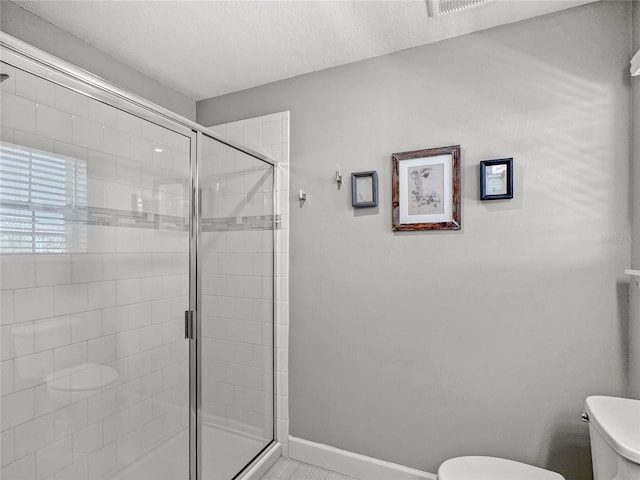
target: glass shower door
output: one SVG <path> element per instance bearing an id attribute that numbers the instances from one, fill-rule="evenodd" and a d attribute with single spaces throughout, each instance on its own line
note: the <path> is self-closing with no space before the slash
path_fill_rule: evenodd
<path id="1" fill-rule="evenodd" d="M 189 309 L 189 255 L 191 131 L 186 129 L 181 134 L 2 62 L 0 72 L 9 76 L 1 83 L 0 208 L 1 331 L 1 405 L 2 479 L 172 479 L 188 479 L 189 344 L 184 339 L 184 311 Z"/>
<path id="2" fill-rule="evenodd" d="M 203 135 L 201 160 L 199 165 L 200 205 L 201 215 L 198 254 L 199 269 L 200 375 L 201 386 L 198 429 L 201 442 L 200 452 L 202 480 L 233 479 L 274 440 L 274 355 L 274 205 L 273 200 L 274 166 Z"/>

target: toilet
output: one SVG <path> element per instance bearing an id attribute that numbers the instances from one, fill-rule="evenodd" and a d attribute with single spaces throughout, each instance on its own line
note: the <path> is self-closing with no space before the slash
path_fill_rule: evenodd
<path id="1" fill-rule="evenodd" d="M 594 480 L 640 480 L 640 400 L 602 396 L 591 396 L 586 399 L 583 420 L 589 422 L 589 434 L 590 438 Z M 444 462 L 438 470 L 437 480 L 564 480 L 563 475 L 540 468 L 506 459 L 483 456 L 464 456 L 450 459 Z"/>
<path id="2" fill-rule="evenodd" d="M 594 480 L 640 480 L 640 400 L 603 396 L 591 396 L 586 399 L 583 419 L 589 423 Z"/>
<path id="3" fill-rule="evenodd" d="M 464 456 L 450 459 L 441 464 L 436 475 L 438 480 L 565 480 L 563 476 L 557 473 L 533 466 L 511 460 L 501 458 L 485 456 Z"/>

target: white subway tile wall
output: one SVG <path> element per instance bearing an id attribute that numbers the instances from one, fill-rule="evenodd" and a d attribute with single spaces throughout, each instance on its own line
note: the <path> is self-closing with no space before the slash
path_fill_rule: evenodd
<path id="1" fill-rule="evenodd" d="M 83 242 L 69 242 L 63 251 L 0 252 L 1 320 L 1 471 L 3 479 L 111 479 L 115 473 L 188 426 L 188 344 L 183 338 L 183 311 L 188 308 L 188 231 L 173 224 L 187 225 L 190 139 L 4 64 L 1 70 L 11 78 L 1 84 L 1 140 L 15 148 L 45 150 L 51 158 L 70 158 L 86 164 L 87 208 L 122 212 L 128 224 L 95 221 L 69 225 L 66 235 L 83 237 Z M 160 219 L 150 228 L 138 228 L 135 215 Z"/>
<path id="2" fill-rule="evenodd" d="M 247 442 L 265 445 L 273 438 L 273 240 L 273 167 L 207 138 L 204 144 L 204 154 L 201 169 L 202 207 L 202 241 L 200 247 L 202 298 L 202 391 L 203 421 L 217 431 L 221 429 L 234 431 L 239 442 L 245 437 Z M 239 471 L 257 452 L 251 452 L 247 458 L 236 457 L 228 459 L 235 462 L 233 469 Z M 204 475 L 210 478 L 211 472 L 204 471 Z M 203 444 L 203 450 L 213 447 Z"/>
<path id="3" fill-rule="evenodd" d="M 212 143 L 203 164 L 208 169 L 208 188 L 203 191 L 204 217 L 236 218 L 239 223 L 243 216 L 267 214 L 271 199 L 275 197 L 274 209 L 279 221 L 274 244 L 271 231 L 243 231 L 212 232 L 206 239 L 209 244 L 205 251 L 216 252 L 206 256 L 203 266 L 203 311 L 217 312 L 214 318 L 203 317 L 204 331 L 204 354 L 212 357 L 203 374 L 203 398 L 210 421 L 246 434 L 270 439 L 272 434 L 282 445 L 284 456 L 288 455 L 288 235 L 289 202 L 289 111 L 211 127 L 216 132 L 268 156 L 278 163 L 275 172 L 275 196 L 271 188 L 273 179 L 262 170 L 248 169 L 255 163 L 223 146 Z M 273 404 L 267 400 L 273 396 L 274 381 L 272 366 L 275 361 L 276 432 L 271 431 Z M 275 270 L 270 248 L 275 249 Z M 272 320 L 275 324 L 275 335 L 269 324 Z M 275 282 L 275 298 L 270 278 Z"/>

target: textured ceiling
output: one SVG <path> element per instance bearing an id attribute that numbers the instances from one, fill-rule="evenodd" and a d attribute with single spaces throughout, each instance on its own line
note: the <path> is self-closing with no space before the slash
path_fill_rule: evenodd
<path id="1" fill-rule="evenodd" d="M 545 14 L 593 1 L 587 0 L 498 0 L 465 11 L 433 18 L 428 16 L 427 2 L 423 0 L 351 1 L 214 1 L 174 0 L 152 1 L 89 1 L 34 1 L 14 0 L 21 6 L 111 55 L 118 60 L 159 81 L 194 100 L 208 98 L 302 74 L 377 56 L 488 28 Z"/>

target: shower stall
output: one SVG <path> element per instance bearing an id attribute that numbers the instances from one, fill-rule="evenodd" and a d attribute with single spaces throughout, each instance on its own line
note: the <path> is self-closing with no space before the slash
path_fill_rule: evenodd
<path id="1" fill-rule="evenodd" d="M 280 455 L 275 426 L 275 241 L 280 219 L 276 209 L 276 165 L 272 160 L 118 88 L 3 33 L 1 39 L 1 139 L 0 150 L 1 430 L 2 480 L 27 479 L 222 480 L 246 477 L 257 462 L 268 463 Z"/>

